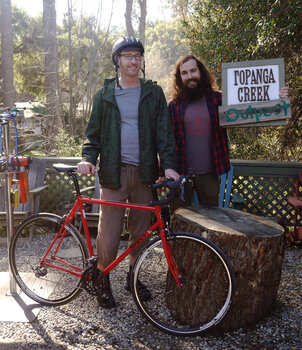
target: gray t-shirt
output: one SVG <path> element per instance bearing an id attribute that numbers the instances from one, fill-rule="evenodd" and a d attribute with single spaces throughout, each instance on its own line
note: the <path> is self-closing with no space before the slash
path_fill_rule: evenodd
<path id="1" fill-rule="evenodd" d="M 116 100 L 120 111 L 121 117 L 121 161 L 128 164 L 139 165 L 139 143 L 138 120 L 138 108 L 141 91 L 141 86 L 138 87 L 125 89 L 115 88 L 115 94 Z"/>
<path id="2" fill-rule="evenodd" d="M 205 97 L 200 100 L 189 104 L 186 110 L 184 120 L 186 152 L 186 157 L 187 169 L 189 173 L 198 174 L 204 174 L 212 172 L 214 167 L 213 164 L 212 149 L 211 126 L 211 121 Z"/>

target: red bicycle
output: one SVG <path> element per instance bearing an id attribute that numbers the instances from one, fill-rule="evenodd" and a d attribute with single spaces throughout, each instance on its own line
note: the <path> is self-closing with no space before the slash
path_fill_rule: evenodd
<path id="1" fill-rule="evenodd" d="M 203 237 L 191 233 L 171 232 L 161 206 L 172 200 L 176 188 L 182 185 L 187 179 L 182 177 L 177 181 L 167 181 L 151 186 L 154 197 L 154 201 L 148 205 L 124 203 L 82 197 L 79 186 L 75 167 L 57 163 L 54 168 L 71 176 L 74 182 L 77 198 L 70 212 L 64 217 L 48 213 L 40 213 L 29 217 L 22 222 L 15 231 L 10 245 L 9 256 L 12 272 L 21 290 L 35 301 L 45 305 L 55 306 L 68 302 L 84 289 L 93 296 L 100 293 L 106 279 L 96 281 L 97 259 L 94 253 L 84 208 L 85 203 L 115 206 L 153 212 L 156 219 L 154 224 L 134 243 L 103 271 L 106 275 L 113 269 L 139 244 L 150 237 L 154 236 L 139 254 L 134 264 L 130 281 L 132 294 L 139 310 L 153 325 L 170 334 L 183 336 L 198 335 L 209 330 L 220 322 L 226 314 L 232 302 L 234 291 L 234 276 L 230 262 L 218 247 Z M 153 297 L 148 301 L 142 301 L 138 287 L 138 278 L 150 291 Z M 72 224 L 76 211 L 81 213 L 85 239 Z M 169 196 L 161 201 L 156 198 L 157 189 L 164 186 L 169 189 Z M 195 312 L 200 304 L 206 312 Z M 193 273 L 191 266 L 198 266 L 198 273 Z"/>

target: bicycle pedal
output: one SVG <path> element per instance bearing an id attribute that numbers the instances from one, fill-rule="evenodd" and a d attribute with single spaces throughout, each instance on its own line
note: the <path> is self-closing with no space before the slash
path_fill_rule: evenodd
<path id="1" fill-rule="evenodd" d="M 97 265 L 94 263 L 94 259 L 90 257 L 91 262 L 89 266 L 85 269 L 83 271 L 81 280 L 82 280 L 83 289 L 85 289 L 88 294 L 93 295 L 95 296 L 100 294 L 104 289 L 106 289 L 108 283 L 103 272 L 97 269 Z"/>
<path id="2" fill-rule="evenodd" d="M 87 265 L 91 266 L 96 264 L 97 262 L 97 256 L 93 256 L 89 258 L 85 261 L 87 261 Z"/>

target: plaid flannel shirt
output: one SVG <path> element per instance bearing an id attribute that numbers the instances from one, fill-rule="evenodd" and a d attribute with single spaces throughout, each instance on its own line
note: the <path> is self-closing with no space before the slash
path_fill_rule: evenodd
<path id="1" fill-rule="evenodd" d="M 218 106 L 221 106 L 222 100 L 222 93 L 219 91 L 211 91 L 206 96 L 207 105 L 211 120 L 212 138 L 212 152 L 215 169 L 217 174 L 220 175 L 229 171 L 230 167 L 228 146 L 226 130 L 219 126 Z M 169 104 L 169 111 L 175 136 L 177 159 L 177 171 L 181 174 L 186 174 L 185 143 L 184 119 L 186 108 L 188 107 L 188 103 L 184 101 L 177 103 L 170 101 Z"/>

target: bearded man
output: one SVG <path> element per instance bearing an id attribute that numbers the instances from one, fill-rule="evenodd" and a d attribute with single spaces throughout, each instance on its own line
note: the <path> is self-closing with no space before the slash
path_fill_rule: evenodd
<path id="1" fill-rule="evenodd" d="M 177 171 L 181 174 L 191 174 L 198 199 L 200 205 L 205 205 L 218 206 L 219 184 L 218 176 L 229 171 L 230 167 L 228 145 L 226 131 L 219 124 L 218 106 L 221 106 L 222 100 L 222 93 L 215 90 L 215 79 L 204 64 L 193 55 L 187 55 L 179 59 L 176 64 L 173 74 L 173 87 L 174 89 L 172 99 L 169 103 L 169 111 L 172 122 L 176 143 L 177 161 Z M 192 191 L 188 187 L 185 196 L 188 205 L 192 196 Z"/>
<path id="2" fill-rule="evenodd" d="M 177 161 L 177 172 L 183 175 L 191 174 L 193 181 L 193 188 L 187 187 L 185 195 L 186 204 L 190 204 L 192 198 L 193 190 L 196 191 L 198 199 L 200 205 L 218 206 L 219 184 L 218 176 L 228 172 L 230 168 L 228 145 L 226 130 L 219 126 L 219 117 L 218 108 L 222 103 L 222 92 L 215 90 L 216 84 L 214 78 L 205 65 L 205 64 L 192 55 L 188 55 L 180 58 L 176 63 L 173 73 L 173 92 L 172 99 L 169 103 L 169 111 L 172 122 L 176 143 Z M 280 98 L 289 98 L 289 87 L 282 87 L 279 92 Z M 183 204 L 174 202 L 171 209 L 173 211 Z"/>

